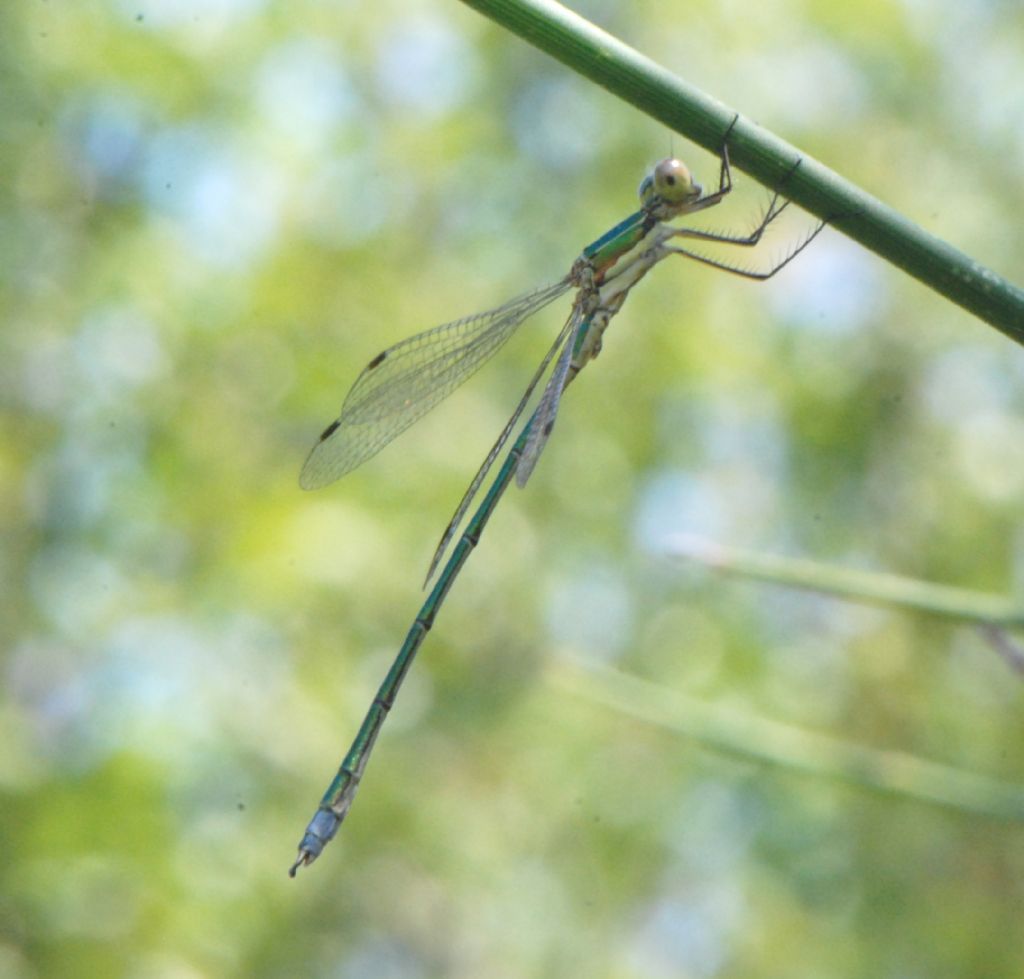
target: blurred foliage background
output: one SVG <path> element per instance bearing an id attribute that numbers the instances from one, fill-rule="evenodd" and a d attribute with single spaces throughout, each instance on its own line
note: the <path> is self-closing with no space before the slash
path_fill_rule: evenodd
<path id="1" fill-rule="evenodd" d="M 564 272 L 581 247 L 633 209 L 640 176 L 671 147 L 708 183 L 717 162 L 456 3 L 443 0 L 20 0 L 0 5 L 0 638 L 0 973 L 6 976 L 659 977 L 1018 977 L 1024 973 L 1024 829 L 754 764 L 612 709 L 564 679 L 571 660 L 611 667 L 736 713 L 1017 783 L 1024 780 L 1023 685 L 973 630 L 706 574 L 664 556 L 674 533 L 1009 594 L 1020 587 L 1024 547 L 1024 351 L 829 230 L 779 278 L 760 286 L 681 262 L 664 264 L 636 291 L 563 406 L 557 431 L 527 491 L 509 492 L 431 634 L 384 733 L 351 816 L 320 862 L 290 882 L 285 874 L 303 829 L 418 607 L 422 575 L 441 530 L 566 310 L 539 318 L 463 390 L 359 472 L 315 495 L 297 489 L 300 462 L 368 358 L 409 333 L 492 305 Z M 1024 278 L 1024 8 L 1013 0 L 775 0 L 688 5 L 641 0 L 580 0 L 575 9 L 1018 283 Z M 744 177 L 714 224 L 749 228 L 767 194 Z M 798 220 L 764 244 L 771 256 L 807 226 Z"/>

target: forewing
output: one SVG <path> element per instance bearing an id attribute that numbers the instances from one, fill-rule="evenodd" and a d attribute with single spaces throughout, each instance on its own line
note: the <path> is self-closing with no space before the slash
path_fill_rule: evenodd
<path id="1" fill-rule="evenodd" d="M 364 369 L 346 397 L 338 419 L 327 427 L 305 461 L 300 477 L 300 485 L 307 490 L 326 485 L 359 466 L 446 397 L 492 356 L 526 318 L 564 294 L 572 285 L 567 278 L 514 299 L 497 308 L 442 325 L 409 338 L 378 354 Z"/>
<path id="2" fill-rule="evenodd" d="M 577 305 L 570 320 L 571 326 L 567 338 L 530 423 L 530 431 L 516 470 L 516 483 L 519 488 L 525 487 L 552 432 L 563 392 L 570 376 L 569 372 L 579 332 L 585 318 L 581 308 Z"/>
<path id="3" fill-rule="evenodd" d="M 429 583 L 446 550 L 497 457 L 505 445 L 517 422 L 528 404 L 537 385 L 547 370 L 552 360 L 574 327 L 575 314 L 571 314 L 536 370 L 512 415 L 484 460 L 466 491 L 447 527 L 436 549 L 429 567 L 424 585 Z"/>

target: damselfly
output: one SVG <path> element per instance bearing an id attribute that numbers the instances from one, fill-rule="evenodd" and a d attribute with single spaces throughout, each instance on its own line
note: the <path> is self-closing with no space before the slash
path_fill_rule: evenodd
<path id="1" fill-rule="evenodd" d="M 307 490 L 324 486 L 359 466 L 446 397 L 494 354 L 527 318 L 573 289 L 575 294 L 569 316 L 532 377 L 521 400 L 475 476 L 441 538 L 427 574 L 428 585 L 491 468 L 510 437 L 540 381 L 551 370 L 536 407 L 515 440 L 489 489 L 467 524 L 416 617 L 349 750 L 307 828 L 290 873 L 313 862 L 336 833 L 350 807 L 381 728 L 415 656 L 450 589 L 513 477 L 520 488 L 526 484 L 551 434 L 565 388 L 600 351 L 603 334 L 633 288 L 649 270 L 668 256 L 680 255 L 755 281 L 769 279 L 806 247 L 824 225 L 820 224 L 781 260 L 765 271 L 743 268 L 682 246 L 680 240 L 749 247 L 758 244 L 765 230 L 788 205 L 776 191 L 757 227 L 745 236 L 674 226 L 672 220 L 719 204 L 732 188 L 728 148 L 729 128 L 722 145 L 718 188 L 707 195 L 678 158 L 662 159 L 639 185 L 640 208 L 586 247 L 563 278 L 492 309 L 417 334 L 380 353 L 369 362 L 346 397 L 339 417 L 326 428 L 301 469 L 300 485 Z"/>

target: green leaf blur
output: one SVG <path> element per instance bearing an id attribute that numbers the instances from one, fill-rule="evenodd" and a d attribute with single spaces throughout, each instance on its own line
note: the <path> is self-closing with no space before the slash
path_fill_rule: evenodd
<path id="1" fill-rule="evenodd" d="M 541 315 L 468 385 L 358 472 L 313 495 L 296 485 L 302 459 L 369 358 L 410 333 L 490 306 L 564 273 L 581 248 L 634 208 L 638 180 L 670 147 L 708 184 L 718 163 L 456 3 L 353 0 L 25 0 L 0 6 L 0 838 L 0 975 L 16 977 L 640 977 L 1015 976 L 1024 975 L 1024 828 L 1017 822 L 762 763 L 597 696 L 562 675 L 567 661 L 628 673 L 708 706 L 826 740 L 859 758 L 905 755 L 1013 788 L 1024 782 L 1024 686 L 972 628 L 685 570 L 667 555 L 678 534 L 998 593 L 1019 592 L 1024 556 L 1024 355 L 1008 340 L 828 230 L 780 277 L 759 286 L 683 262 L 662 264 L 637 288 L 609 331 L 601 357 L 567 393 L 556 431 L 527 490 L 507 494 L 429 636 L 380 740 L 351 815 L 320 861 L 289 881 L 296 843 L 421 601 L 420 583 L 439 535 L 568 307 Z M 1024 12 L 1001 0 L 686 5 L 605 0 L 577 8 L 646 54 L 807 151 L 1014 282 L 1024 267 Z M 748 229 L 768 195 L 744 175 L 711 226 Z M 808 227 L 797 214 L 761 247 L 777 256 Z"/>

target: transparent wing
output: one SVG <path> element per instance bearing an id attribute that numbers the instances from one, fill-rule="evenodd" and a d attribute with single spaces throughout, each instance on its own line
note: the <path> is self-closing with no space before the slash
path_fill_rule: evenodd
<path id="1" fill-rule="evenodd" d="M 300 475 L 300 484 L 305 490 L 324 486 L 361 465 L 446 397 L 494 354 L 524 320 L 571 289 L 569 277 L 516 298 L 499 307 L 430 329 L 390 347 L 371 360 L 348 393 L 338 418 L 327 427 L 307 458 Z"/>
<path id="2" fill-rule="evenodd" d="M 572 328 L 534 414 L 526 444 L 516 469 L 516 483 L 519 488 L 525 487 L 552 432 L 563 392 L 571 376 L 570 371 L 577 340 L 582 326 L 588 320 L 578 306 L 571 320 Z"/>
<path id="3" fill-rule="evenodd" d="M 577 314 L 574 309 L 532 377 L 515 410 L 472 480 L 449 523 L 435 551 L 424 582 L 424 588 L 430 582 L 454 535 L 497 457 L 505 445 L 519 418 L 529 402 L 537 384 L 546 372 L 553 358 L 574 328 Z"/>

